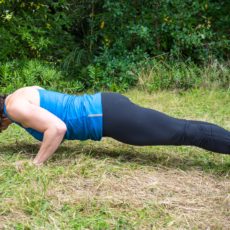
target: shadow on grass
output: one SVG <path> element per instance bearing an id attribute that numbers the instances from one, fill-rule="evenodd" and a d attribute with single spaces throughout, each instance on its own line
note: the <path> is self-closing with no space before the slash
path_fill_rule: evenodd
<path id="1" fill-rule="evenodd" d="M 151 153 L 143 151 L 140 151 L 140 148 L 131 147 L 126 145 L 122 146 L 121 144 L 118 148 L 114 149 L 114 147 L 105 147 L 97 145 L 95 146 L 90 144 L 81 143 L 77 145 L 75 144 L 70 146 L 64 145 L 60 146 L 56 153 L 50 161 L 55 162 L 61 161 L 65 159 L 75 159 L 78 155 L 82 154 L 89 157 L 97 159 L 107 159 L 109 158 L 114 159 L 120 163 L 133 163 L 139 165 L 143 165 L 157 167 L 162 167 L 179 169 L 184 170 L 197 169 L 221 175 L 229 176 L 230 172 L 230 156 L 219 154 L 215 154 L 206 152 L 202 152 L 200 155 L 199 152 L 194 151 L 195 153 L 190 152 L 186 152 L 181 151 L 175 152 L 175 148 L 172 148 L 172 153 L 166 152 L 162 152 L 162 149 L 153 150 Z M 20 154 L 25 157 L 29 157 L 30 158 L 35 156 L 39 149 L 39 145 L 35 144 L 30 144 L 25 142 L 22 142 L 9 145 L 2 145 L 0 151 L 0 155 L 6 154 L 9 156 L 13 156 L 16 154 Z"/>

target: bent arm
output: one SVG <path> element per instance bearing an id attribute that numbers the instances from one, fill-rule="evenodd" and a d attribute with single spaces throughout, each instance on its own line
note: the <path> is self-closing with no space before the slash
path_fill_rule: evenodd
<path id="1" fill-rule="evenodd" d="M 38 106 L 32 104 L 25 100 L 17 100 L 7 109 L 10 116 L 16 121 L 22 124 L 26 128 L 30 127 L 44 134 L 42 143 L 40 148 L 33 162 L 35 164 L 39 165 L 46 161 L 57 149 L 61 143 L 63 139 L 67 129 L 65 123 L 60 119 L 53 114 L 46 110 Z"/>
<path id="2" fill-rule="evenodd" d="M 33 161 L 34 164 L 39 165 L 46 161 L 57 149 L 61 143 L 64 137 L 66 130 L 66 128 L 65 127 L 61 128 L 55 127 L 49 127 L 44 133 L 43 140 L 40 148 L 36 156 Z"/>

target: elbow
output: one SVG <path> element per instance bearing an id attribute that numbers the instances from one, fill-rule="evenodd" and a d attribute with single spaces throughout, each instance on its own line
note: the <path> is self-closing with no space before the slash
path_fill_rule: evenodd
<path id="1" fill-rule="evenodd" d="M 67 128 L 65 124 L 60 125 L 56 126 L 56 131 L 57 135 L 62 136 L 64 136 L 67 130 Z"/>

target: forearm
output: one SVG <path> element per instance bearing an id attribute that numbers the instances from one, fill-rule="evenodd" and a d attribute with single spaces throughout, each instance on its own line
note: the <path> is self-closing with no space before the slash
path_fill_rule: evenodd
<path id="1" fill-rule="evenodd" d="M 57 149 L 61 143 L 65 134 L 65 132 L 58 131 L 56 128 L 51 128 L 44 132 L 44 134 L 43 141 L 39 150 L 34 160 L 33 159 L 33 163 L 38 165 L 41 164 L 47 160 Z"/>

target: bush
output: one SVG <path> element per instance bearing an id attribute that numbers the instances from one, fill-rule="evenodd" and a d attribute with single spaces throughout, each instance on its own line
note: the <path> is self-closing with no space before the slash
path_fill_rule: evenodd
<path id="1" fill-rule="evenodd" d="M 16 58 L 20 59 L 31 58 L 38 58 L 56 62 L 67 55 L 74 45 L 74 36 L 68 31 L 70 28 L 72 23 L 71 19 L 68 15 L 70 8 L 70 4 L 68 0 L 54 1 L 49 0 L 47 1 L 41 0 L 37 1 L 29 0 L 28 1 L 18 0 L 6 1 L 0 1 L 0 18 L 1 16 L 0 25 L 0 51 L 1 49 L 0 61 L 12 60 Z"/>
<path id="2" fill-rule="evenodd" d="M 199 62 L 204 61 L 211 57 L 227 58 L 229 47 L 228 30 L 225 23 L 230 23 L 230 17 L 228 13 L 229 5 L 226 1 L 217 2 L 207 1 L 194 1 L 188 0 L 184 1 L 180 0 L 166 1 L 161 0 L 157 1 L 133 1 L 97 0 L 89 2 L 79 1 L 74 10 L 75 15 L 83 15 L 75 19 L 77 24 L 77 31 L 76 36 L 83 34 L 82 39 L 78 39 L 84 46 L 85 50 L 94 55 L 98 55 L 107 49 L 114 56 L 124 56 L 127 51 L 131 52 L 137 48 L 152 57 L 166 52 L 175 58 L 190 59 Z M 84 7 L 86 3 L 88 6 Z"/>
<path id="3" fill-rule="evenodd" d="M 17 58 L 39 58 L 56 62 L 62 60 L 77 51 L 77 55 L 83 51 L 84 55 L 88 61 L 92 61 L 95 56 L 100 56 L 105 51 L 116 57 L 123 57 L 126 53 L 138 49 L 152 57 L 166 52 L 177 58 L 190 59 L 194 61 L 203 61 L 210 57 L 214 57 L 227 58 L 229 54 L 228 26 L 230 22 L 229 9 L 228 1 L 202 1 L 180 0 L 166 1 L 160 0 L 156 1 L 108 0 L 96 0 L 92 1 L 86 0 L 75 1 L 71 0 L 64 0 L 50 1 L 40 0 L 36 1 L 32 0 L 25 1 L 21 0 L 3 1 L 0 2 L 1 17 L 0 26 L 0 46 L 1 50 L 0 61 Z"/>
<path id="4" fill-rule="evenodd" d="M 60 84 L 70 89 L 77 83 L 79 90 L 85 88 L 119 90 L 126 89 L 136 83 L 140 66 L 148 59 L 154 59 L 159 56 L 168 57 L 164 61 L 179 62 L 175 69 L 169 70 L 166 65 L 161 66 L 167 77 L 155 76 L 156 87 L 164 87 L 168 88 L 177 87 L 188 88 L 200 81 L 194 79 L 197 71 L 195 66 L 188 70 L 182 71 L 183 67 L 181 61 L 188 63 L 205 64 L 213 60 L 225 61 L 229 58 L 230 44 L 228 35 L 230 20 L 228 0 L 219 1 L 179 0 L 166 1 L 162 0 L 152 1 L 146 0 L 140 1 L 124 0 L 81 0 L 77 1 L 71 0 L 58 0 L 54 1 L 48 0 L 14 0 L 10 1 L 2 0 L 0 4 L 0 60 L 3 65 L 2 70 L 10 71 L 15 69 L 20 69 L 18 61 L 13 60 L 38 59 L 43 61 L 39 62 L 43 67 L 52 68 L 40 63 L 51 63 L 61 68 L 63 77 Z M 35 80 L 30 76 L 36 76 L 29 65 L 25 71 L 31 70 L 31 74 L 20 72 L 21 76 L 16 76 L 18 72 L 7 73 L 7 76 L 15 76 L 15 87 L 24 84 L 29 84 Z M 42 84 L 50 81 L 47 74 L 47 78 L 38 80 L 39 77 L 34 77 Z M 8 81 L 3 77 L 2 87 Z M 29 76 L 23 81 L 22 76 Z M 169 75 L 170 70 L 174 76 Z M 226 82 L 225 78 L 219 80 Z M 53 86 L 58 87 L 58 84 Z"/>
<path id="5" fill-rule="evenodd" d="M 46 63 L 36 60 L 29 60 L 20 61 L 16 60 L 14 61 L 5 63 L 0 66 L 0 72 L 1 86 L 0 91 L 3 93 L 9 93 L 21 87 L 36 85 L 42 86 L 48 89 L 53 90 L 59 90 L 64 92 L 75 93 L 83 90 L 84 88 L 83 84 L 78 81 L 66 81 L 61 71 L 56 69 L 55 67 L 50 64 Z"/>
<path id="6" fill-rule="evenodd" d="M 134 86 L 137 82 L 138 78 L 137 73 L 140 68 L 137 60 L 137 55 L 133 53 L 127 53 L 124 57 L 120 57 L 112 56 L 109 52 L 105 52 L 100 56 L 95 58 L 92 64 L 88 65 L 85 78 L 87 81 L 86 85 L 97 90 L 101 88 L 114 91 L 120 91 L 128 89 L 128 87 Z"/>

